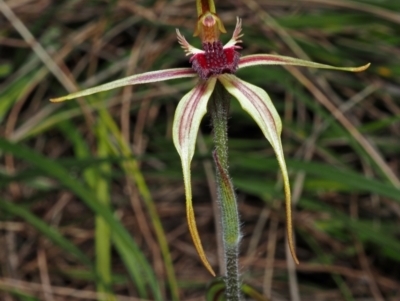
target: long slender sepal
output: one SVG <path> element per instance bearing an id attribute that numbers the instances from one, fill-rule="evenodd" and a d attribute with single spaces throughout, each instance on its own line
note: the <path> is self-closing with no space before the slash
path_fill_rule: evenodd
<path id="1" fill-rule="evenodd" d="M 108 83 L 98 86 L 84 90 L 73 93 L 62 97 L 50 99 L 51 102 L 60 102 L 101 92 L 125 86 L 149 83 L 162 81 L 188 77 L 195 77 L 198 75 L 190 68 L 177 68 L 173 69 L 169 69 L 144 73 L 130 76 Z"/>
<path id="2" fill-rule="evenodd" d="M 337 67 L 329 65 L 317 63 L 296 58 L 278 55 L 268 54 L 256 54 L 254 55 L 249 55 L 241 57 L 239 62 L 238 69 L 248 67 L 259 65 L 287 65 L 300 66 L 314 68 L 328 69 L 345 71 L 354 72 L 360 72 L 366 70 L 370 65 L 370 63 L 363 66 L 357 67 Z"/>
<path id="3" fill-rule="evenodd" d="M 284 184 L 285 200 L 286 214 L 287 232 L 290 251 L 295 262 L 299 263 L 296 255 L 294 246 L 291 207 L 291 196 L 289 180 L 280 136 L 281 134 L 282 126 L 280 118 L 274 106 L 267 93 L 260 88 L 241 80 L 233 75 L 224 74 L 217 79 L 222 83 L 229 93 L 235 97 L 239 102 L 244 110 L 248 112 L 260 127 L 263 133 L 274 149 L 282 174 Z"/>
<path id="4" fill-rule="evenodd" d="M 203 263 L 213 276 L 216 276 L 205 255 L 196 225 L 192 202 L 190 165 L 195 151 L 195 144 L 200 123 L 207 110 L 207 103 L 215 87 L 216 79 L 211 77 L 208 81 L 201 81 L 188 93 L 180 101 L 175 113 L 173 125 L 173 138 L 175 146 L 181 158 L 185 188 L 186 202 L 187 218 L 190 232 L 197 251 Z"/>

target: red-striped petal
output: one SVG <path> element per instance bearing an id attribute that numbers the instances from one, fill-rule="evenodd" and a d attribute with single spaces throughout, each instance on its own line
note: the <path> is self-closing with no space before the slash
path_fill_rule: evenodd
<path id="1" fill-rule="evenodd" d="M 330 69 L 337 70 L 354 72 L 358 72 L 363 71 L 371 65 L 369 63 L 363 66 L 357 67 L 337 67 L 329 65 L 317 63 L 309 61 L 299 59 L 285 56 L 268 54 L 256 54 L 254 55 L 249 55 L 241 57 L 239 62 L 238 69 L 248 67 L 259 65 L 290 65 L 307 67 L 314 68 Z"/>
<path id="2" fill-rule="evenodd" d="M 108 83 L 95 87 L 73 93 L 62 97 L 50 99 L 51 102 L 59 102 L 93 94 L 113 89 L 124 86 L 142 84 L 162 81 L 180 78 L 191 77 L 195 77 L 198 75 L 190 68 L 176 68 L 174 69 L 169 69 L 144 73 L 130 76 Z"/>

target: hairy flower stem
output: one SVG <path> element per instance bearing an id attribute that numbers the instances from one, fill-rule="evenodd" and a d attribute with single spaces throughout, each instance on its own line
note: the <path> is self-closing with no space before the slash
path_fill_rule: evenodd
<path id="1" fill-rule="evenodd" d="M 224 278 L 226 285 L 226 300 L 231 301 L 237 301 L 241 300 L 239 276 L 238 263 L 238 249 L 241 236 L 240 231 L 240 225 L 236 197 L 234 192 L 233 185 L 228 172 L 228 147 L 227 124 L 229 109 L 230 96 L 218 81 L 209 103 L 209 111 L 211 115 L 214 136 L 215 150 L 213 153 L 214 160 L 216 167 L 217 183 L 218 199 L 220 210 L 222 229 L 222 235 L 224 251 L 224 257 L 226 274 Z"/>

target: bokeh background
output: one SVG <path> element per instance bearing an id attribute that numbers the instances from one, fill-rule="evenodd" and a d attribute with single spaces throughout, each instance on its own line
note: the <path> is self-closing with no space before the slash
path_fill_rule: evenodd
<path id="1" fill-rule="evenodd" d="M 115 0 L 94 1 L 74 0 L 0 0 L 0 300 L 97 300 L 96 292 L 111 292 L 98 300 L 204 300 L 211 277 L 200 262 L 187 229 L 180 161 L 170 136 L 173 114 L 179 99 L 195 84 L 192 79 L 122 88 L 90 97 L 58 104 L 49 103 L 48 98 L 142 72 L 190 65 L 176 41 L 175 28 L 179 28 L 191 43 L 200 46 L 198 39 L 192 37 L 197 17 L 194 0 L 155 1 Z M 243 20 L 243 54 L 276 53 L 342 66 L 357 66 L 372 62 L 368 71 L 357 74 L 304 68 L 258 67 L 237 72 L 239 77 L 268 91 L 282 118 L 284 128 L 282 138 L 293 190 L 294 223 L 298 256 L 301 262 L 295 269 L 286 252 L 282 183 L 272 149 L 252 119 L 232 100 L 229 129 L 230 166 L 238 197 L 242 224 L 241 267 L 242 279 L 255 300 L 360 300 L 400 300 L 400 180 L 400 2 L 391 0 L 257 0 L 216 0 L 217 11 L 229 33 L 221 37 L 227 42 L 239 15 Z M 210 122 L 207 115 L 202 124 L 196 154 L 192 164 L 194 204 L 199 229 L 210 263 L 219 271 L 218 243 L 214 219 L 215 193 L 211 153 Z M 208 300 L 221 300 L 211 293 Z M 254 295 L 255 289 L 266 297 Z"/>

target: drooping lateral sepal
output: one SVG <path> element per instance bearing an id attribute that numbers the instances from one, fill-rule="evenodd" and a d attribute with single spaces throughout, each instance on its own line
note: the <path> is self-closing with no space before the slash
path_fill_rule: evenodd
<path id="1" fill-rule="evenodd" d="M 283 149 L 280 136 L 281 135 L 282 127 L 281 120 L 274 106 L 267 93 L 260 88 L 251 84 L 241 80 L 233 75 L 224 74 L 218 77 L 218 80 L 222 83 L 229 93 L 235 97 L 239 102 L 244 110 L 249 113 L 259 126 L 267 140 L 270 142 L 275 152 L 282 174 L 284 186 L 286 215 L 287 230 L 289 246 L 292 256 L 297 264 L 298 260 L 296 256 L 293 240 L 291 205 L 291 194 L 288 174 L 284 157 Z"/>
<path id="2" fill-rule="evenodd" d="M 175 113 L 173 125 L 173 138 L 175 146 L 180 156 L 182 165 L 186 199 L 186 203 L 187 217 L 189 228 L 194 244 L 202 262 L 214 277 L 215 273 L 213 270 L 206 257 L 198 232 L 195 219 L 192 202 L 190 165 L 194 154 L 197 135 L 200 123 L 207 110 L 207 103 L 215 87 L 216 79 L 212 78 L 206 81 L 200 80 L 198 84 L 189 92 L 183 97 L 179 103 Z"/>
<path id="3" fill-rule="evenodd" d="M 162 81 L 188 77 L 195 77 L 198 75 L 190 68 L 176 68 L 174 69 L 169 69 L 157 71 L 148 72 L 140 74 L 129 76 L 115 81 L 91 88 L 73 93 L 62 97 L 50 99 L 51 102 L 60 102 L 101 92 L 106 91 L 120 87 L 131 85 L 143 84 Z"/>

